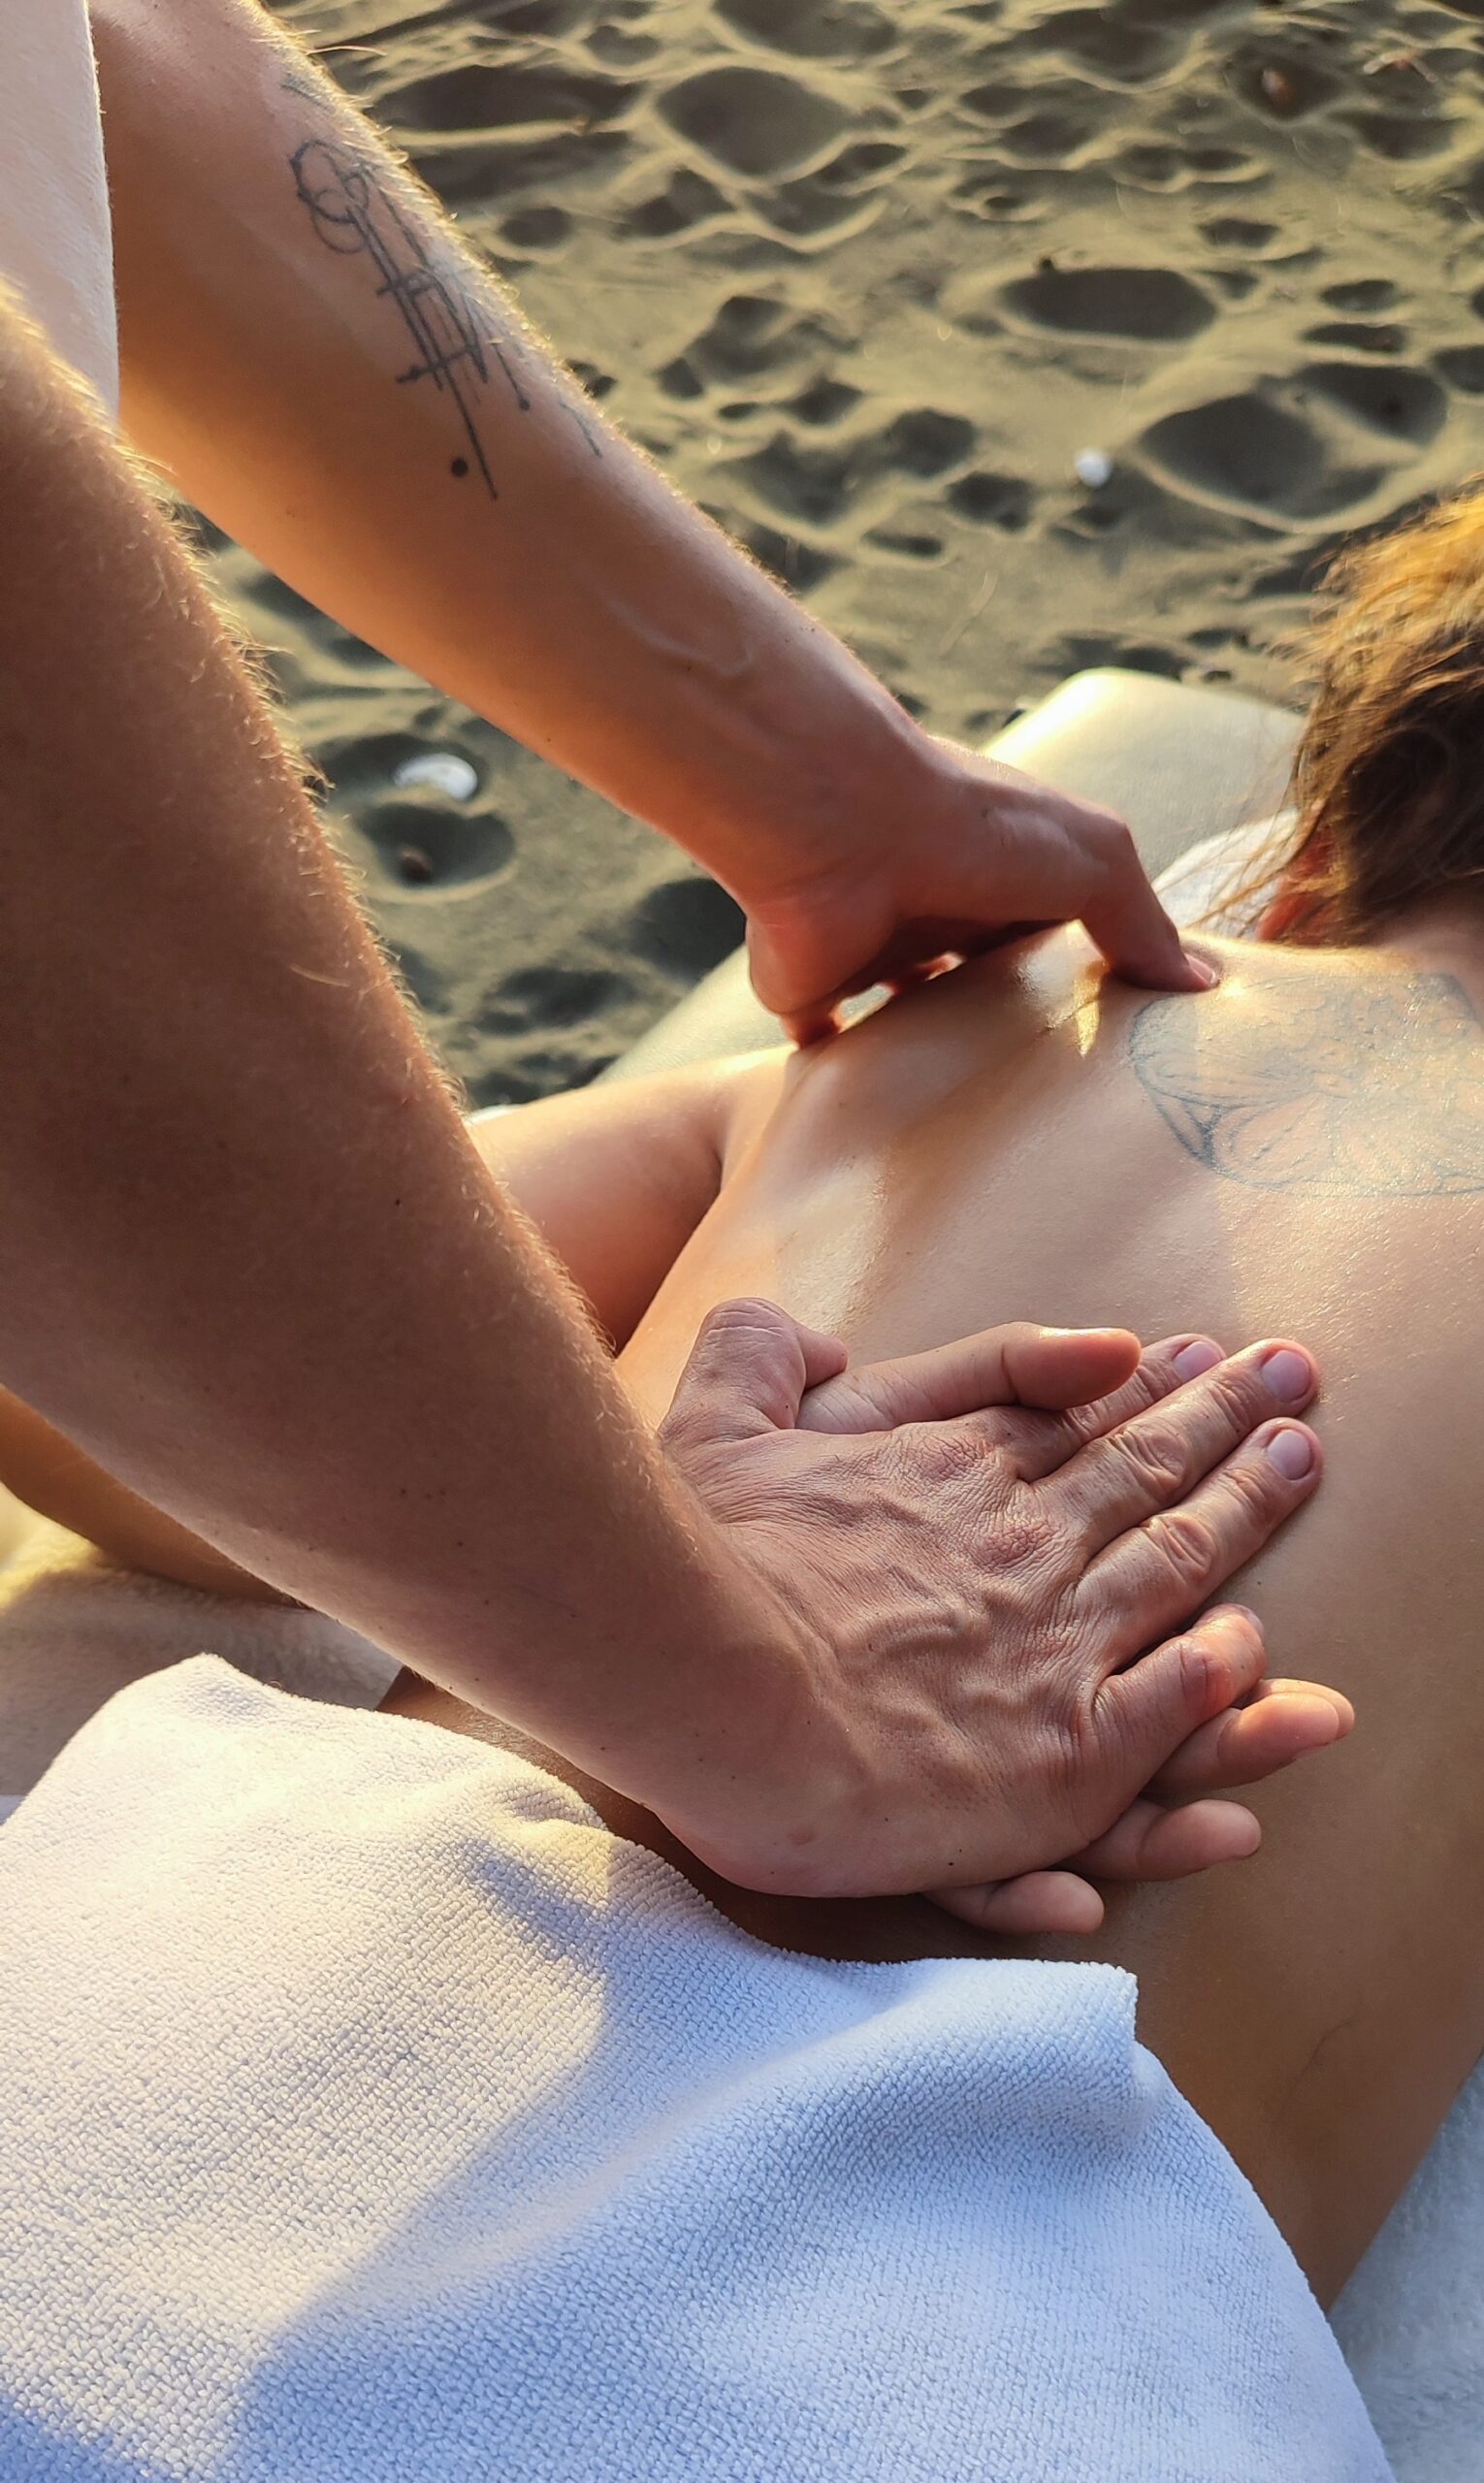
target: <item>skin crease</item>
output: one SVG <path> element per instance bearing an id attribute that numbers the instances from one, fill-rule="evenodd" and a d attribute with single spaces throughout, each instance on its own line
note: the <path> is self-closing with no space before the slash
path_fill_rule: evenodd
<path id="1" fill-rule="evenodd" d="M 1326 1375 L 1315 1422 L 1328 1449 L 1326 1488 L 1222 1594 L 1261 1612 L 1274 1672 L 1329 1681 L 1355 1700 L 1360 1725 L 1347 1744 L 1246 1795 L 1266 1830 L 1256 1858 L 1181 1884 L 1109 1890 L 1105 1927 L 1089 1941 L 991 1942 L 916 1899 L 813 1903 L 743 1893 L 712 1878 L 650 1818 L 539 1751 L 625 1834 L 652 1846 L 753 1936 L 823 1955 L 1024 1953 L 1117 1961 L 1140 1977 L 1140 2033 L 1253 2180 L 1325 2301 L 1338 2292 L 1420 2159 L 1484 2044 L 1484 1843 L 1475 1790 L 1484 1754 L 1484 1685 L 1476 1666 L 1477 1480 L 1484 1455 L 1477 1274 L 1484 1195 L 1373 1195 L 1259 1184 L 1214 1173 L 1180 1142 L 1131 1066 L 1130 1032 L 1149 997 L 1103 976 L 1081 935 L 1065 932 L 940 979 L 824 1048 L 767 1059 L 734 1082 L 724 1188 L 621 1355 L 620 1372 L 641 1410 L 659 1419 L 703 1312 L 729 1294 L 759 1293 L 847 1342 L 855 1361 L 918 1350 L 998 1320 L 1117 1321 L 1147 1337 L 1186 1322 L 1231 1345 L 1266 1333 L 1303 1336 Z M 1285 1030 L 1314 1019 L 1344 1030 L 1375 990 L 1415 997 L 1417 976 L 1449 975 L 1484 1013 L 1484 925 L 1455 909 L 1415 915 L 1387 944 L 1346 952 L 1200 943 L 1224 971 L 1218 993 L 1159 1006 L 1198 1013 L 1202 1071 L 1269 1058 L 1306 1097 L 1338 1083 L 1356 1128 L 1375 1124 L 1375 1063 L 1340 1043 L 1322 1058 L 1284 1051 Z M 1387 1080 L 1407 1075 L 1409 1152 L 1457 1163 L 1456 1098 L 1422 1036 L 1386 1061 Z M 405 1682 L 392 1704 L 502 1740 L 501 1730 Z"/>

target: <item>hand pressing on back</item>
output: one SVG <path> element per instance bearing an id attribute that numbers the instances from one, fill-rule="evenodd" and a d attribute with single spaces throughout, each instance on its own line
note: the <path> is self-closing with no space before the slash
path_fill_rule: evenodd
<path id="1" fill-rule="evenodd" d="M 1086 1878 L 1167 1878 L 1253 1851 L 1258 1823 L 1239 1805 L 1209 1798 L 1336 1740 L 1354 1722 L 1345 1700 L 1314 1684 L 1268 1683 L 1261 1627 L 1240 1607 L 1205 1607 L 1318 1484 L 1318 1440 L 1292 1417 L 1315 1393 L 1313 1366 L 1300 1347 L 1269 1340 L 1227 1360 L 1205 1339 L 1180 1337 L 1142 1351 L 1128 1332 L 999 1328 L 932 1352 L 851 1370 L 845 1349 L 762 1301 L 725 1303 L 706 1320 L 660 1435 L 667 1456 L 743 1567 L 782 1610 L 807 1654 L 808 1704 L 780 1720 L 768 1775 L 646 1789 L 647 1802 L 706 1864 L 741 1886 L 812 1896 L 924 1892 L 983 1929 L 1016 1933 L 1094 1930 L 1102 1904 Z"/>

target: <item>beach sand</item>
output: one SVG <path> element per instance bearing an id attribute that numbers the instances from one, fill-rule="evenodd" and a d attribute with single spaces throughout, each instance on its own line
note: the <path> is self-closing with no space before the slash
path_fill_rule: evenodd
<path id="1" fill-rule="evenodd" d="M 1102 7 L 1004 0 L 280 0 L 353 97 L 384 124 L 604 406 L 938 731 L 979 741 L 1079 667 L 1115 662 L 1301 702 L 1302 685 L 1275 642 L 1299 623 L 1327 551 L 1484 465 L 1484 0 L 1117 0 Z M 327 814 L 423 1009 L 431 1038 L 477 1104 L 528 1098 L 592 1077 L 736 942 L 737 910 L 671 847 L 356 640 L 208 527 L 220 578 L 267 646 L 304 741 L 332 783 Z M 470 799 L 396 781 L 403 765 L 436 752 L 465 756 L 478 780 Z M 1078 478 L 1083 450 L 1113 461 L 1101 489 Z"/>

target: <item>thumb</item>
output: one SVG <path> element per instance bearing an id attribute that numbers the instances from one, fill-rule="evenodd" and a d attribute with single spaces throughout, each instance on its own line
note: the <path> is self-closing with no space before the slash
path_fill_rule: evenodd
<path id="1" fill-rule="evenodd" d="M 806 1391 L 842 1373 L 849 1359 L 844 1344 L 801 1324 L 776 1305 L 760 1299 L 739 1298 L 717 1305 L 704 1319 L 661 1429 L 662 1437 L 684 1436 L 689 1442 L 745 1437 L 795 1426 Z"/>
<path id="2" fill-rule="evenodd" d="M 902 1423 L 956 1419 L 994 1405 L 1016 1403 L 1038 1408 L 1060 1409 L 1099 1400 L 1123 1385 L 1139 1365 L 1142 1345 L 1132 1333 L 1119 1329 L 1059 1330 L 1020 1322 L 983 1332 L 949 1345 L 896 1360 L 862 1366 L 812 1388 L 798 1417 L 800 1428 L 830 1432 L 885 1431 Z"/>

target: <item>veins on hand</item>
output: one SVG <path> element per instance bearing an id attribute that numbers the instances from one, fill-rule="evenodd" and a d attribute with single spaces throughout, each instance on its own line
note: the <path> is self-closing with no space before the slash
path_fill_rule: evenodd
<path id="1" fill-rule="evenodd" d="M 349 146 L 316 139 L 300 145 L 291 159 L 298 194 L 321 242 L 340 255 L 368 255 L 381 279 L 377 289 L 398 310 L 416 356 L 398 375 L 399 385 L 430 380 L 455 406 L 469 453 L 453 457 L 449 470 L 458 478 L 470 471 L 470 458 L 492 500 L 499 497 L 475 418 L 484 392 L 492 383 L 494 361 L 521 413 L 529 412 L 532 403 L 521 376 L 522 350 L 515 340 L 482 333 L 473 304 L 455 275 L 440 273 L 400 204 L 377 179 L 374 165 Z M 597 458 L 602 454 L 591 429 L 574 407 L 564 404 Z"/>
<path id="2" fill-rule="evenodd" d="M 1202 1012 L 1179 1000 L 1154 1000 L 1138 1011 L 1128 1035 L 1131 1061 L 1145 1092 L 1185 1150 L 1217 1176 L 1261 1189 L 1361 1196 L 1446 1197 L 1484 1192 L 1484 1028 L 1463 986 L 1450 975 L 1384 972 L 1274 992 L 1272 1013 Z"/>

